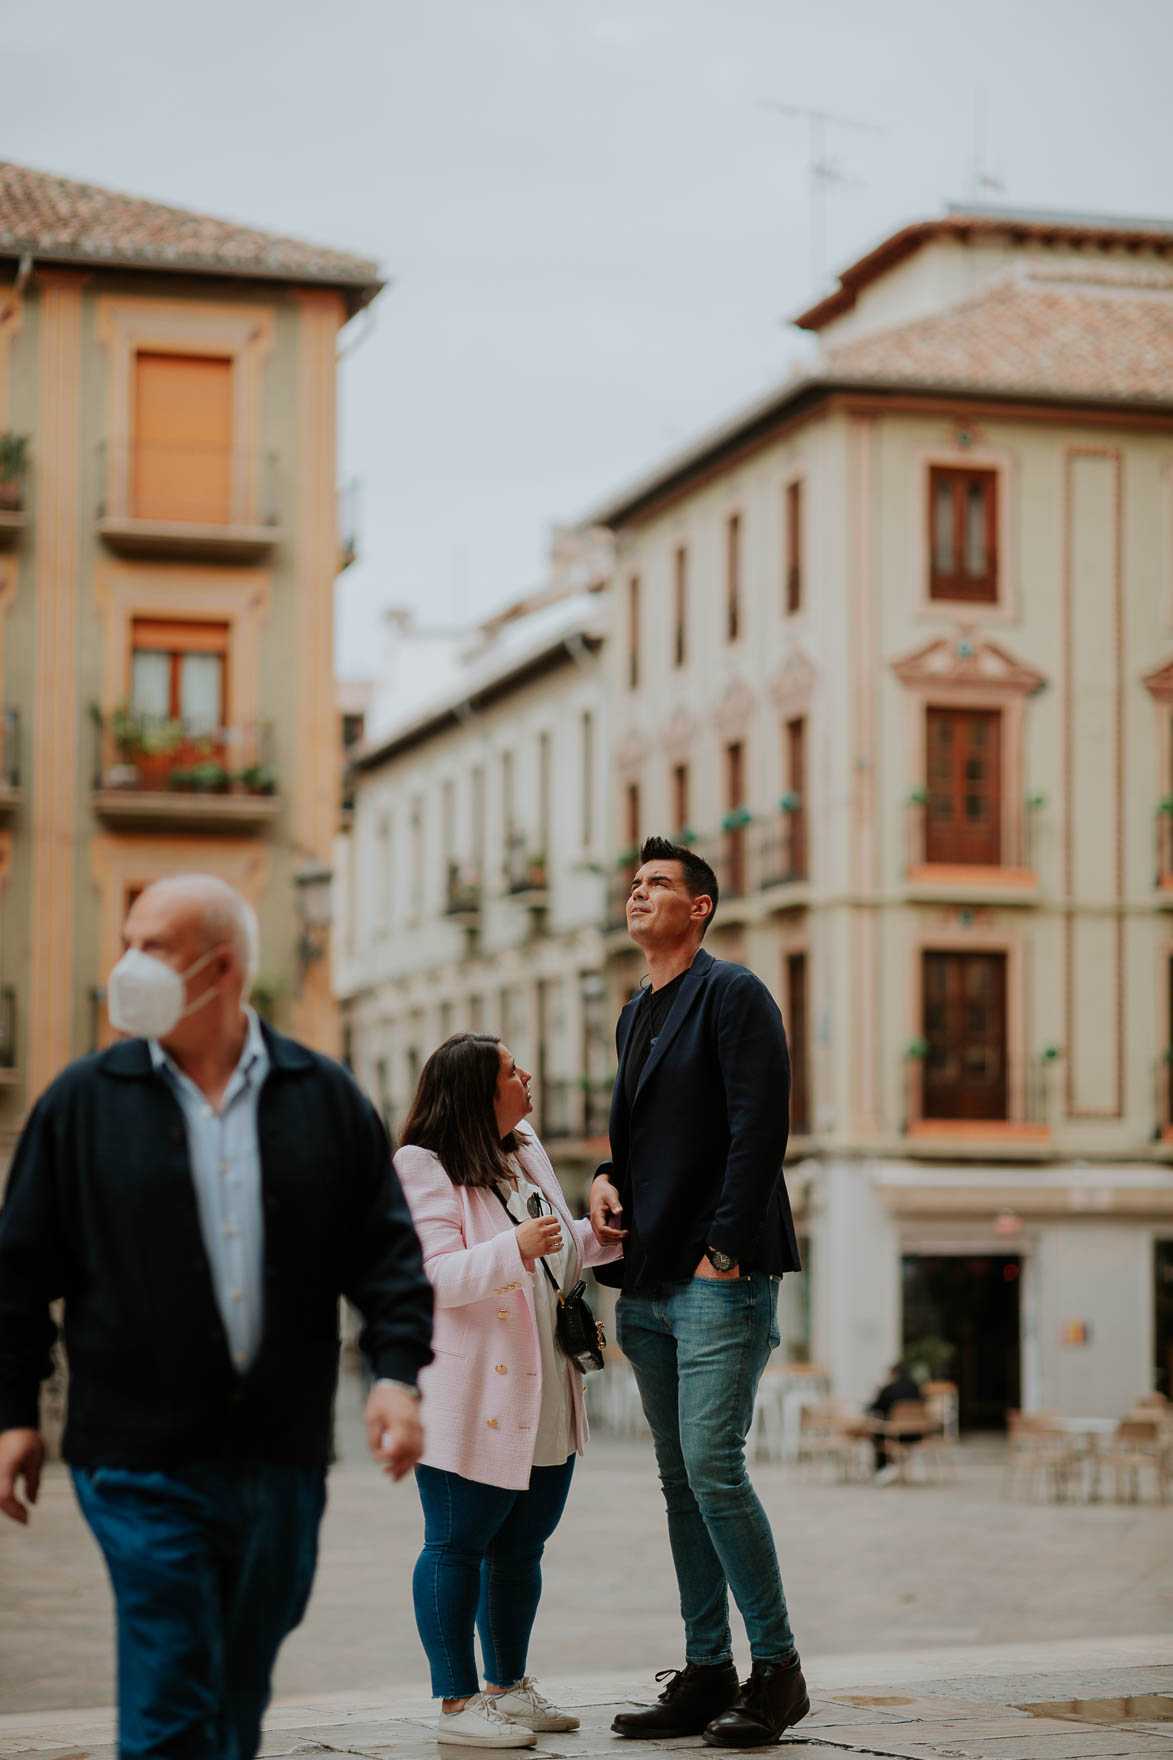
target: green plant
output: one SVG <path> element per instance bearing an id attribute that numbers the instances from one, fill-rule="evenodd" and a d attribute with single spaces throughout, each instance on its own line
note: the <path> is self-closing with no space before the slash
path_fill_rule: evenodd
<path id="1" fill-rule="evenodd" d="M 908 805 L 921 806 L 926 805 L 928 798 L 928 789 L 923 786 L 918 786 L 909 790 L 907 797 Z"/>
<path id="2" fill-rule="evenodd" d="M 621 868 L 629 867 L 639 862 L 639 846 L 633 846 L 619 853 L 616 859 L 616 867 Z"/>
<path id="3" fill-rule="evenodd" d="M 125 757 L 130 756 L 141 748 L 142 734 L 142 718 L 124 702 L 116 706 L 108 719 L 111 735 L 120 754 Z M 92 711 L 100 718 L 100 709 L 95 705 Z"/>
<path id="4" fill-rule="evenodd" d="M 690 847 L 698 841 L 698 833 L 690 826 L 686 826 L 678 831 L 674 840 L 680 845 Z"/>
<path id="5" fill-rule="evenodd" d="M 204 760 L 193 767 L 190 773 L 194 788 L 199 792 L 221 792 L 227 787 L 228 773 L 222 764 L 214 760 Z"/>
<path id="6" fill-rule="evenodd" d="M 176 767 L 169 772 L 168 785 L 170 789 L 179 792 L 189 792 L 196 786 L 194 772 L 190 767 Z"/>
<path id="7" fill-rule="evenodd" d="M 752 815 L 748 808 L 742 806 L 733 809 L 725 815 L 722 821 L 722 831 L 731 832 L 740 829 L 752 822 Z"/>
<path id="8" fill-rule="evenodd" d="M 0 431 L 0 484 L 15 484 L 22 481 L 27 471 L 29 447 L 29 437 L 10 430 Z"/>
<path id="9" fill-rule="evenodd" d="M 1045 1062 L 1052 1062 L 1058 1060 L 1061 1054 L 1061 1048 L 1055 1044 L 1049 1044 L 1043 1049 L 1042 1057 Z"/>
<path id="10" fill-rule="evenodd" d="M 176 751 L 183 738 L 182 724 L 177 720 L 164 718 L 156 720 L 138 718 L 138 749 L 146 756 L 167 756 Z"/>
<path id="11" fill-rule="evenodd" d="M 253 792 L 264 795 L 271 795 L 276 792 L 277 780 L 275 771 L 266 765 L 255 764 L 242 773 L 249 787 Z"/>
<path id="12" fill-rule="evenodd" d="M 1164 815 L 1173 815 L 1173 795 L 1166 795 L 1159 801 L 1158 811 Z"/>
<path id="13" fill-rule="evenodd" d="M 929 1047 L 927 1039 L 923 1037 L 916 1037 L 908 1042 L 905 1048 L 905 1057 L 910 1060 L 923 1061 L 928 1055 Z"/>
<path id="14" fill-rule="evenodd" d="M 801 808 L 802 802 L 801 794 L 792 789 L 785 792 L 779 800 L 779 810 L 789 815 L 796 812 Z"/>

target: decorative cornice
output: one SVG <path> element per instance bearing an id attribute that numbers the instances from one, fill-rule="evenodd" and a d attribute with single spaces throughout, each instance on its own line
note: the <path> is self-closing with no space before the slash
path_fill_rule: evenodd
<path id="1" fill-rule="evenodd" d="M 892 671 L 905 686 L 962 689 L 977 687 L 1010 695 L 1031 695 L 1048 682 L 1045 676 L 1017 659 L 997 644 L 984 640 L 973 630 L 961 628 L 954 635 L 939 637 L 905 657 L 892 662 Z"/>
<path id="2" fill-rule="evenodd" d="M 639 729 L 630 727 L 617 745 L 615 754 L 617 767 L 622 774 L 634 775 L 642 769 L 649 754 L 650 746 L 646 735 Z"/>
<path id="3" fill-rule="evenodd" d="M 694 746 L 700 727 L 700 720 L 687 706 L 679 705 L 661 732 L 660 744 L 663 751 L 670 756 L 680 759 L 686 758 Z"/>
<path id="4" fill-rule="evenodd" d="M 737 734 L 746 728 L 751 718 L 755 702 L 754 693 L 742 678 L 736 676 L 730 680 L 713 710 L 712 721 L 719 731 L 726 736 Z"/>

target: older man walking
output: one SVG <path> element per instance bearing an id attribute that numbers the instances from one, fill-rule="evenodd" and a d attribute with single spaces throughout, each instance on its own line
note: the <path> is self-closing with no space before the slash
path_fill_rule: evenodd
<path id="1" fill-rule="evenodd" d="M 747 1747 L 775 1741 L 809 1710 L 768 1519 L 746 1474 L 744 1450 L 759 1380 L 777 1336 L 778 1277 L 800 1266 L 782 1168 L 788 1132 L 789 1062 L 782 1018 L 765 984 L 744 966 L 715 960 L 700 946 L 720 897 L 716 875 L 694 850 L 652 837 L 645 842 L 627 906 L 628 932 L 646 957 L 650 982 L 622 1011 L 617 1030 L 618 1069 L 610 1121 L 611 1161 L 600 1168 L 593 1184 L 590 1219 L 601 1243 L 624 1239 L 622 1264 L 595 1272 L 601 1281 L 619 1283 L 618 1340 L 631 1363 L 655 1444 L 686 1637 L 685 1668 L 675 1672 L 656 1707 L 617 1715 L 612 1728 L 627 1738 L 670 1739 L 699 1734 L 712 1746 Z M 730 1588 L 746 1626 L 753 1661 L 750 1678 L 739 1688 L 728 1618 Z"/>
<path id="2" fill-rule="evenodd" d="M 37 1494 L 43 1456 L 37 1409 L 54 1337 L 49 1304 L 62 1297 L 70 1379 L 64 1448 L 82 1510 L 105 1556 L 117 1607 L 119 1754 L 198 1760 L 252 1760 L 279 1646 L 305 1612 L 315 1569 L 337 1372 L 339 1296 L 349 1296 L 365 1319 L 362 1343 L 377 1377 L 365 1412 L 371 1450 L 396 1480 L 412 1469 L 423 1448 L 414 1386 L 430 1357 L 431 1293 L 381 1121 L 342 1067 L 262 1025 L 246 1001 L 259 952 L 255 914 L 243 898 L 219 879 L 192 874 L 155 883 L 136 899 L 125 924 L 126 951 L 108 978 L 109 1017 L 126 1039 L 65 1069 L 36 1104 L 18 1145 L 0 1224 L 0 1511 L 24 1524 Z"/>

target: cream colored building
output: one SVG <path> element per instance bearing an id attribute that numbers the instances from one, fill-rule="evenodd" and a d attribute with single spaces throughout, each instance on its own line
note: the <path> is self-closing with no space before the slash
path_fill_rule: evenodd
<path id="1" fill-rule="evenodd" d="M 750 964 L 772 987 L 787 1020 L 795 1072 L 789 1176 L 811 1269 L 786 1285 L 789 1346 L 828 1365 L 838 1394 L 865 1399 L 901 1349 L 960 1381 L 963 1423 L 996 1422 L 1008 1404 L 1114 1415 L 1155 1382 L 1173 1393 L 1173 1112 L 1170 1108 L 1173 979 L 1173 224 L 969 211 L 905 229 L 845 271 L 837 290 L 797 320 L 821 342 L 818 364 L 591 514 L 616 540 L 610 645 L 608 1024 L 643 968 L 619 923 L 633 847 L 647 831 L 688 832 L 714 859 L 723 890 L 711 951 Z"/>
<path id="2" fill-rule="evenodd" d="M 335 861 L 335 987 L 342 1013 L 344 1047 L 358 1075 L 397 1134 L 413 1095 L 423 1061 L 449 1034 L 464 1030 L 497 1032 L 534 1076 L 535 1123 L 564 1178 L 580 1191 L 604 1147 L 613 1058 L 602 993 L 602 920 L 608 835 L 605 814 L 605 683 L 601 669 L 604 606 L 598 593 L 557 591 L 522 603 L 473 632 L 417 628 L 402 614 L 391 615 L 391 648 L 379 686 L 367 706 L 367 735 L 352 765 L 353 824 L 339 841 Z"/>

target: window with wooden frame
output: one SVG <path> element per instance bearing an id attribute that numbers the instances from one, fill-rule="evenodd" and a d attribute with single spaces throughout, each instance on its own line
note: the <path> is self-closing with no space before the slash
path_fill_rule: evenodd
<path id="1" fill-rule="evenodd" d="M 929 544 L 930 566 L 929 597 L 933 600 L 995 603 L 998 598 L 997 514 L 997 474 L 996 470 L 931 466 L 929 474 Z"/>
<path id="2" fill-rule="evenodd" d="M 630 577 L 628 585 L 628 687 L 633 691 L 638 688 L 640 680 L 640 657 L 641 584 L 639 575 Z"/>
<path id="3" fill-rule="evenodd" d="M 138 619 L 132 623 L 132 647 L 130 673 L 130 706 L 137 715 L 149 720 L 178 721 L 188 733 L 211 733 L 224 727 L 229 629 L 227 624 Z"/>
<path id="4" fill-rule="evenodd" d="M 726 790 L 726 824 L 724 846 L 724 874 L 722 878 L 722 890 L 731 897 L 744 897 L 747 880 L 747 815 L 744 814 L 745 796 L 745 742 L 740 740 L 728 743 L 725 750 Z"/>
<path id="5" fill-rule="evenodd" d="M 742 522 L 740 514 L 732 514 L 726 523 L 726 638 L 728 642 L 735 642 L 740 636 L 742 612 L 741 597 L 742 575 Z"/>
<path id="6" fill-rule="evenodd" d="M 800 478 L 786 485 L 784 496 L 784 554 L 785 560 L 784 603 L 786 615 L 793 615 L 801 609 L 803 585 L 802 572 L 802 502 L 803 486 Z"/>
<path id="7" fill-rule="evenodd" d="M 676 548 L 674 559 L 674 613 L 673 636 L 673 664 L 676 669 L 683 667 L 687 660 L 688 640 L 687 618 L 688 614 L 688 552 L 686 546 L 682 545 Z"/>
<path id="8" fill-rule="evenodd" d="M 1001 795 L 1002 711 L 929 707 L 926 712 L 926 786 L 924 860 L 928 863 L 967 865 L 999 865 L 1002 860 Z"/>
<path id="9" fill-rule="evenodd" d="M 690 827 L 690 772 L 688 763 L 679 763 L 673 766 L 671 777 L 671 788 L 673 808 L 673 830 L 678 835 Z"/>
<path id="10" fill-rule="evenodd" d="M 130 475 L 133 512 L 137 517 L 168 521 L 225 524 L 231 520 L 233 497 L 233 362 L 231 358 L 138 351 L 134 361 L 132 458 Z"/>
<path id="11" fill-rule="evenodd" d="M 627 783 L 625 794 L 626 836 L 628 849 L 638 852 L 641 841 L 641 790 L 638 782 Z"/>
<path id="12" fill-rule="evenodd" d="M 1001 1120 L 1007 1118 L 1007 1088 L 1006 955 L 999 952 L 926 951 L 923 955 L 922 981 L 923 1031 L 926 1047 L 923 1069 L 922 1109 L 925 1119 L 972 1120 Z"/>
<path id="13" fill-rule="evenodd" d="M 789 871 L 794 879 L 805 879 L 807 874 L 806 757 L 806 717 L 794 717 L 785 724 L 785 760 L 787 779 L 786 822 L 789 834 Z"/>

